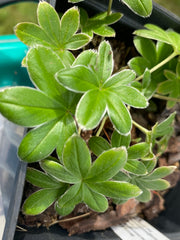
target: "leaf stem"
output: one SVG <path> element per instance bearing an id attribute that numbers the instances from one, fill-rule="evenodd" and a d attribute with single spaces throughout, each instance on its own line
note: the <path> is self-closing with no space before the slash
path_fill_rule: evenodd
<path id="1" fill-rule="evenodd" d="M 142 132 L 146 135 L 150 134 L 149 133 L 149 130 L 148 130 L 140 125 L 136 122 L 133 120 L 132 121 L 134 125 L 135 126 Z"/>
<path id="2" fill-rule="evenodd" d="M 165 59 L 158 64 L 152 68 L 150 69 L 150 73 L 152 73 L 161 67 L 172 59 L 176 56 L 178 55 L 177 51 L 175 51 Z M 137 81 L 138 81 L 142 79 L 144 75 L 143 73 L 142 75 L 141 75 L 134 80 Z"/>
<path id="3" fill-rule="evenodd" d="M 111 12 L 113 0 L 109 0 L 109 3 L 107 12 L 107 16 L 109 16 Z"/>
<path id="4" fill-rule="evenodd" d="M 154 94 L 153 97 L 156 98 L 164 100 L 171 101 L 180 102 L 180 99 L 169 97 L 157 94 Z"/>
<path id="5" fill-rule="evenodd" d="M 108 116 L 104 117 L 98 130 L 96 134 L 96 136 L 99 136 L 103 128 L 105 123 L 108 118 Z"/>

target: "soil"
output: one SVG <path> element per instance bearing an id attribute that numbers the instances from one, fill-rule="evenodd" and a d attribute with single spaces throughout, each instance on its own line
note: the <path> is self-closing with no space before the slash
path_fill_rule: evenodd
<path id="1" fill-rule="evenodd" d="M 91 231 L 92 230 L 103 230 L 113 225 L 123 223 L 133 217 L 138 215 L 148 220 L 150 220 L 157 216 L 161 211 L 165 209 L 165 201 L 164 197 L 168 190 L 159 192 L 152 191 L 152 200 L 147 203 L 140 203 L 136 200 L 132 199 L 121 205 L 116 205 L 109 199 L 109 209 L 104 213 L 97 213 L 92 211 L 84 204 L 79 204 L 70 215 L 63 217 L 57 215 L 52 205 L 43 213 L 36 216 L 28 216 L 24 215 L 20 212 L 18 221 L 18 225 L 25 227 L 25 226 L 34 227 L 44 226 L 48 228 L 54 224 L 58 224 L 63 228 L 67 229 L 69 235 L 78 234 Z M 175 123 L 175 132 L 169 143 L 167 150 L 159 157 L 158 166 L 176 165 L 177 169 L 175 172 L 166 178 L 170 183 L 173 188 L 180 179 L 179 161 L 180 159 L 180 117 L 179 104 L 173 109 L 171 109 L 172 113 L 175 109 L 177 112 Z M 131 113 L 134 120 L 145 127 L 149 128 L 154 125 L 156 121 L 164 119 L 171 113 L 165 109 L 165 102 L 162 100 L 152 99 L 156 105 L 156 110 L 152 112 L 145 110 L 133 110 Z M 114 53 L 115 66 L 114 64 L 114 73 L 121 68 L 127 68 L 126 65 L 129 59 L 137 55 L 136 50 L 131 46 L 126 46 L 125 43 L 115 39 L 109 39 Z M 109 139 L 112 132 L 112 127 L 111 122 L 107 121 L 101 134 L 104 138 Z M 22 202 L 33 192 L 38 189 L 26 182 L 24 190 L 24 193 Z M 87 141 L 91 136 L 95 134 L 96 128 L 94 131 L 82 132 L 82 137 Z M 101 39 L 99 37 L 95 37 L 92 43 L 87 47 L 93 48 L 97 48 Z M 132 130 L 133 139 L 144 137 L 134 126 Z M 34 165 L 38 168 L 38 163 Z"/>

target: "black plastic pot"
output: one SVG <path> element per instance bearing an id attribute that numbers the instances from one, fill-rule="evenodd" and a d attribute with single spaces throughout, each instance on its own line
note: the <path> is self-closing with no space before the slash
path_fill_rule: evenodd
<path id="1" fill-rule="evenodd" d="M 3 240 L 23 240 L 21 239 L 28 240 L 41 240 L 45 240 L 50 239 L 54 240 L 59 239 L 57 240 L 63 239 L 64 240 L 69 239 L 67 232 L 56 225 L 51 227 L 49 230 L 45 228 L 24 228 L 28 231 L 24 232 L 16 231 L 14 238 L 13 237 L 14 231 L 19 209 L 22 193 L 23 184 L 24 182 L 26 165 L 20 161 L 16 174 L 13 196 L 11 200 L 10 208 L 5 230 L 5 234 Z M 135 29 L 142 28 L 144 24 L 148 23 L 152 23 L 156 24 L 165 29 L 170 28 L 180 32 L 180 18 L 169 12 L 165 9 L 154 3 L 154 7 L 152 15 L 146 19 L 138 16 L 134 14 L 124 5 L 118 1 L 114 1 L 113 7 L 113 11 L 118 11 L 124 14 L 123 18 L 116 24 L 114 26 L 118 32 L 118 36 L 123 39 L 132 39 L 132 33 Z M 179 205 L 180 199 L 180 183 L 175 188 L 170 191 L 167 196 L 167 201 L 166 203 L 167 207 L 166 211 L 161 213 L 158 218 L 154 219 L 151 223 L 158 229 L 172 240 L 180 240 L 180 209 Z M 108 229 L 104 231 L 92 232 L 80 235 L 81 236 L 73 236 L 70 238 L 74 240 L 87 239 L 96 239 L 100 240 L 102 239 L 117 240 L 119 239 L 111 229 Z M 95 0 L 86 0 L 78 4 L 88 10 L 92 14 L 106 10 L 107 6 L 108 0 L 103 0 L 99 1 Z M 67 0 L 58 0 L 56 4 L 56 9 L 59 11 L 65 11 L 68 7 L 73 5 L 67 3 Z M 25 0 L 14 1 L 16 0 L 1 0 L 0 6 L 7 4 L 18 2 L 22 2 Z"/>

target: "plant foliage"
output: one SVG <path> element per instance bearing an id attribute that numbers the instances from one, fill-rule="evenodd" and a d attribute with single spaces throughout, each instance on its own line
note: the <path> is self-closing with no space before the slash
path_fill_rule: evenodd
<path id="1" fill-rule="evenodd" d="M 71 213 L 77 204 L 84 203 L 95 212 L 105 212 L 108 208 L 108 199 L 111 198 L 116 204 L 120 204 L 131 198 L 135 198 L 139 201 L 146 202 L 150 200 L 152 190 L 160 191 L 169 188 L 169 183 L 164 178 L 175 170 L 174 166 L 157 167 L 158 156 L 163 153 L 173 132 L 173 124 L 176 112 L 167 117 L 164 121 L 155 123 L 149 130 L 133 120 L 131 113 L 132 108 L 144 109 L 148 107 L 150 98 L 157 97 L 167 100 L 167 107 L 171 109 L 180 99 L 180 64 L 176 58 L 180 53 L 180 35 L 172 30 L 164 30 L 151 24 L 147 24 L 145 29 L 135 31 L 134 45 L 141 56 L 135 57 L 128 62 L 130 69 L 125 69 L 114 72 L 114 64 L 113 53 L 110 43 L 103 38 L 97 50 L 89 49 L 87 45 L 95 34 L 105 37 L 115 37 L 115 30 L 108 26 L 120 20 L 122 14 L 111 12 L 111 0 L 105 12 L 89 17 L 88 12 L 75 6 L 67 10 L 60 18 L 52 6 L 42 0 L 37 7 L 38 24 L 30 23 L 21 23 L 16 26 L 15 31 L 20 40 L 30 47 L 23 61 L 23 66 L 27 68 L 30 79 L 35 87 L 11 87 L 0 91 L 0 112 L 9 120 L 19 125 L 30 128 L 18 148 L 18 154 L 21 159 L 29 163 L 39 162 L 42 171 L 29 167 L 27 171 L 26 180 L 40 189 L 26 199 L 23 206 L 23 213 L 30 215 L 40 214 L 53 204 L 58 214 L 63 216 Z M 132 11 L 142 16 L 149 16 L 152 10 L 152 0 L 122 0 Z M 143 140 L 133 139 L 131 132 L 132 125 L 144 134 Z M 106 138 L 101 134 L 107 120 L 111 126 L 110 133 L 106 134 Z M 82 133 L 90 133 L 90 137 L 85 141 Z M 75 4 L 83 0 L 69 0 L 70 2 Z M 56 158 L 52 157 L 52 153 L 56 154 Z M 157 40 L 156 44 L 151 40 Z"/>

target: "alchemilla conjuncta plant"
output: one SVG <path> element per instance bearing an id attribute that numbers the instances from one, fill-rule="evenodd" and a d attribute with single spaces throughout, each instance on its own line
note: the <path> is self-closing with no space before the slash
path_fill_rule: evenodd
<path id="1" fill-rule="evenodd" d="M 94 34 L 101 35 L 102 39 L 115 36 L 115 32 L 109 25 L 116 22 L 121 18 L 121 13 L 111 13 L 112 1 L 109 1 L 108 11 L 89 18 L 87 11 L 74 6 L 67 10 L 60 18 L 51 5 L 43 1 L 37 7 L 38 24 L 30 23 L 21 23 L 16 26 L 15 31 L 20 40 L 29 46 L 29 51 L 23 61 L 23 66 L 27 68 L 29 75 L 34 87 L 11 87 L 0 92 L 0 111 L 6 118 L 15 123 L 30 128 L 19 146 L 18 154 L 21 159 L 29 163 L 39 162 L 42 171 L 32 168 L 27 169 L 27 181 L 40 188 L 25 201 L 23 208 L 24 213 L 30 215 L 40 214 L 54 203 L 56 211 L 62 216 L 71 213 L 77 204 L 83 202 L 91 209 L 97 212 L 103 212 L 107 210 L 109 197 L 117 204 L 121 204 L 131 198 L 135 198 L 143 203 L 151 200 L 151 190 L 163 190 L 169 187 L 169 183 L 164 178 L 175 170 L 175 166 L 157 167 L 157 157 L 164 151 L 168 141 L 173 132 L 173 121 L 175 117 L 175 112 L 162 122 L 158 122 L 150 129 L 145 128 L 133 120 L 129 108 L 147 108 L 151 97 L 157 97 L 167 100 L 167 108 L 173 107 L 175 103 L 180 101 L 180 64 L 177 57 L 180 53 L 180 35 L 172 30 L 164 30 L 151 24 L 147 24 L 145 29 L 135 31 L 134 44 L 140 55 L 130 60 L 128 64 L 129 68 L 113 73 L 114 62 L 112 49 L 108 41 L 102 40 L 97 50 L 84 48 L 91 40 Z M 152 8 L 152 0 L 133 1 L 129 0 L 123 0 L 133 11 L 142 16 L 150 15 Z M 109 141 L 99 136 L 107 119 L 112 123 L 114 130 Z M 132 144 L 131 130 L 133 125 L 144 133 L 145 140 Z M 82 131 L 97 129 L 95 135 L 86 143 L 81 136 Z M 73 54 L 73 50 L 82 49 L 76 58 Z M 57 158 L 52 157 L 50 153 L 56 151 Z M 78 0 L 72 0 L 70 1 L 77 4 Z M 158 150 L 154 154 L 154 145 Z M 95 159 L 91 159 L 92 153 Z"/>

